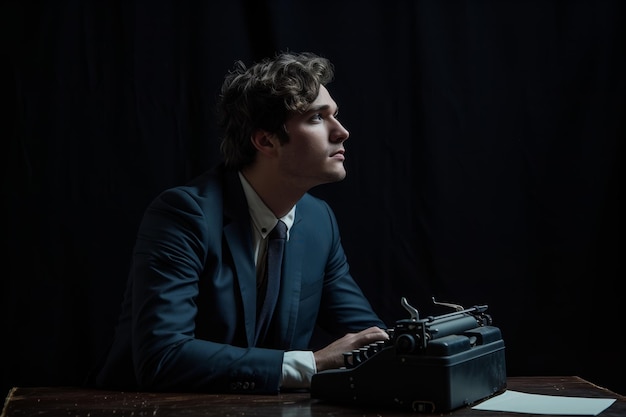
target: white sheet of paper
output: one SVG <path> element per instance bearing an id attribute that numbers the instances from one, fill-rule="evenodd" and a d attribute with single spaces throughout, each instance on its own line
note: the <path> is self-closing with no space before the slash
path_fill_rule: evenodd
<path id="1" fill-rule="evenodd" d="M 586 398 L 531 394 L 508 390 L 501 394 L 472 407 L 473 409 L 482 410 L 538 414 L 569 415 L 597 415 L 610 406 L 616 400 L 607 398 Z"/>

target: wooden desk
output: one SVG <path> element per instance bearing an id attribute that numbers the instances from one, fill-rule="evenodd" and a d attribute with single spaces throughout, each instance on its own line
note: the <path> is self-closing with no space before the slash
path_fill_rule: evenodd
<path id="1" fill-rule="evenodd" d="M 331 416 L 339 417 L 352 416 L 366 417 L 373 416 L 415 416 L 420 414 L 407 411 L 371 408 L 358 408 L 335 405 L 311 399 L 308 393 L 281 394 L 276 396 L 172 393 L 119 392 L 66 387 L 53 387 L 25 388 L 19 387 L 12 389 L 7 397 L 1 417 L 32 416 L 40 416 L 97 417 L 102 416 L 115 417 L 130 416 L 134 417 L 207 416 L 267 416 L 298 417 Z M 599 415 L 602 417 L 626 417 L 626 398 L 575 376 L 570 377 L 517 377 L 508 379 L 508 389 L 530 393 L 567 396 L 613 398 L 618 400 Z M 480 411 L 465 407 L 446 414 L 454 417 L 507 416 L 505 415 L 529 416 L 525 414 Z"/>

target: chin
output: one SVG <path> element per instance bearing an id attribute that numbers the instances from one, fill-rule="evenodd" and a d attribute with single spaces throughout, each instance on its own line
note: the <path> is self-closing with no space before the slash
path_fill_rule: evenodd
<path id="1" fill-rule="evenodd" d="M 332 167 L 332 169 L 327 169 L 323 172 L 321 172 L 315 176 L 319 181 L 318 185 L 328 183 L 338 182 L 343 180 L 346 176 L 346 170 L 342 167 Z"/>
<path id="2" fill-rule="evenodd" d="M 341 172 L 338 172 L 333 175 L 334 179 L 333 181 L 335 182 L 343 180 L 346 176 L 347 174 L 345 170 Z"/>

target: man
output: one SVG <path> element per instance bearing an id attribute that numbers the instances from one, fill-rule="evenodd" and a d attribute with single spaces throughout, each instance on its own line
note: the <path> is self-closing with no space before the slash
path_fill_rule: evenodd
<path id="1" fill-rule="evenodd" d="M 351 277 L 334 215 L 328 204 L 306 193 L 314 186 L 344 179 L 345 141 L 350 135 L 337 118 L 337 106 L 325 86 L 333 79 L 333 67 L 327 59 L 311 54 L 284 53 L 246 68 L 240 61 L 224 80 L 220 103 L 224 163 L 184 186 L 165 191 L 147 209 L 138 232 L 126 294 L 113 345 L 95 375 L 95 385 L 103 388 L 252 393 L 276 393 L 280 390 L 308 388 L 313 373 L 343 366 L 343 353 L 388 338 L 385 327 Z M 265 264 L 268 235 L 280 220 L 288 227 L 277 301 L 264 325 L 259 322 L 269 284 Z M 333 343 L 312 353 L 309 346 L 316 325 L 337 338 Z"/>

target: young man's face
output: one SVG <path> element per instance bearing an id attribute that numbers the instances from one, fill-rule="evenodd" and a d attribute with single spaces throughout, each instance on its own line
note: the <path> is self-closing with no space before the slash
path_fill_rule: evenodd
<path id="1" fill-rule="evenodd" d="M 292 116 L 285 122 L 285 128 L 290 140 L 280 147 L 280 168 L 287 179 L 294 182 L 294 185 L 308 189 L 324 183 L 339 181 L 345 177 L 346 173 L 344 166 L 344 151 L 343 142 L 348 139 L 349 133 L 337 119 L 337 105 L 334 101 L 325 87 L 321 86 L 318 96 L 305 113 Z"/>

